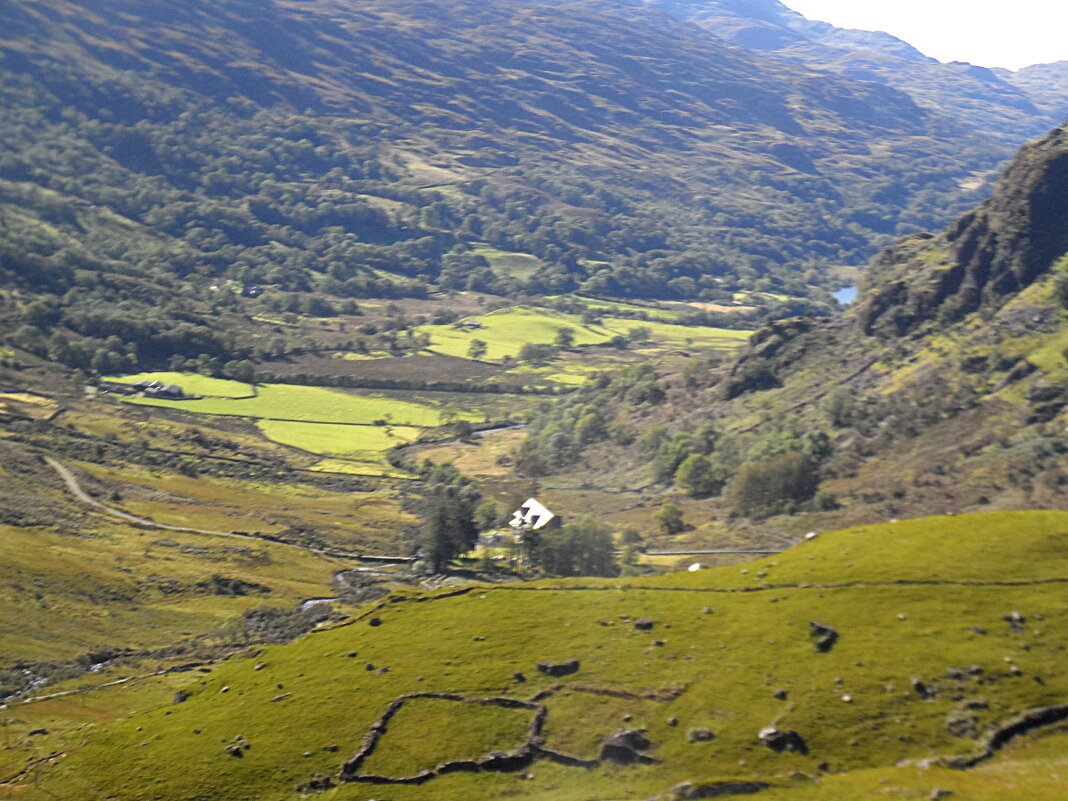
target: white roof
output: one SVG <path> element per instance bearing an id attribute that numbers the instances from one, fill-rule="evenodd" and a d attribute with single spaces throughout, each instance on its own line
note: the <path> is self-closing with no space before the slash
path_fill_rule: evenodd
<path id="1" fill-rule="evenodd" d="M 522 504 L 513 514 L 513 518 L 508 525 L 515 529 L 521 529 L 538 530 L 546 526 L 556 516 L 536 499 L 531 498 Z"/>

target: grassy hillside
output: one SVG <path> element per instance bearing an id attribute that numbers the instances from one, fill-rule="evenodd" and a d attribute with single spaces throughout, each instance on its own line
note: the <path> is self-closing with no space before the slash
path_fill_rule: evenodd
<path id="1" fill-rule="evenodd" d="M 1065 639 L 1055 622 L 1065 611 L 1060 587 L 1068 578 L 1061 542 L 1068 531 L 1068 514 L 1048 512 L 933 518 L 832 533 L 787 553 L 745 566 L 641 580 L 590 580 L 473 589 L 459 595 L 397 598 L 331 629 L 230 662 L 184 684 L 190 700 L 176 706 L 160 691 L 157 707 L 143 699 L 135 715 L 101 724 L 41 770 L 41 785 L 56 797 L 78 797 L 89 791 L 125 798 L 294 797 L 314 773 L 334 778 L 393 700 L 406 693 L 447 693 L 459 698 L 414 697 L 403 704 L 357 772 L 400 779 L 450 759 L 471 759 L 520 746 L 534 711 L 470 703 L 474 698 L 542 699 L 545 747 L 576 758 L 598 760 L 601 740 L 620 727 L 647 730 L 649 764 L 572 767 L 541 760 L 514 772 L 451 773 L 418 786 L 344 781 L 321 798 L 648 798 L 686 780 L 702 784 L 733 780 L 767 783 L 770 798 L 858 798 L 888 778 L 905 793 L 1000 787 L 1004 798 L 1052 798 L 1049 774 L 1064 774 L 1055 740 L 1038 740 L 972 772 L 893 767 L 903 761 L 974 752 L 990 727 L 1030 708 L 1063 703 L 1068 687 L 1058 666 Z M 756 736 L 767 725 L 800 733 L 809 753 L 774 753 Z M 579 659 L 578 671 L 559 680 L 539 674 L 533 663 Z M 809 623 L 832 625 L 841 636 L 826 654 L 816 649 Z M 1006 758 L 1043 767 L 1023 775 Z M 635 629 L 639 617 L 652 620 L 651 632 Z M 240 759 L 225 751 L 237 743 Z"/>

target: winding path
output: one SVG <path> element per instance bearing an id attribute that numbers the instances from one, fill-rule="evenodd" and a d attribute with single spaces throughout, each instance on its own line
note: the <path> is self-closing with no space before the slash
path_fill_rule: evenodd
<path id="1" fill-rule="evenodd" d="M 301 550 L 328 559 L 363 559 L 365 555 L 334 550 L 327 550 L 285 541 L 271 537 L 233 532 L 227 532 L 169 525 L 136 516 L 108 506 L 93 498 L 81 487 L 73 473 L 64 465 L 52 457 L 43 456 L 44 461 L 58 473 L 71 493 L 79 500 L 109 515 L 137 525 L 167 531 L 233 538 L 262 543 L 269 543 Z M 393 557 L 377 557 L 383 559 Z"/>

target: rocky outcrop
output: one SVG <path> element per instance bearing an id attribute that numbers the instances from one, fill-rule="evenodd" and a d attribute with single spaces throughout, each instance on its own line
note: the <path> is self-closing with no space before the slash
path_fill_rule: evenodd
<path id="1" fill-rule="evenodd" d="M 901 336 L 935 317 L 954 319 L 984 307 L 997 307 L 1008 296 L 1034 283 L 1061 257 L 1068 253 L 1068 127 L 1062 127 L 1024 146 L 1000 180 L 992 198 L 959 219 L 937 238 L 925 235 L 909 237 L 884 251 L 871 265 L 873 288 L 857 302 L 857 322 L 866 333 Z"/>

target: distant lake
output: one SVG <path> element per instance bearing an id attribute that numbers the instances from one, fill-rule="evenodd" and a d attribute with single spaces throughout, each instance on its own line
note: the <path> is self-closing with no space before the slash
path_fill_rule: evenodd
<path id="1" fill-rule="evenodd" d="M 832 293 L 833 297 L 837 300 L 839 304 L 848 305 L 852 303 L 856 298 L 858 293 L 856 286 L 847 286 Z"/>

